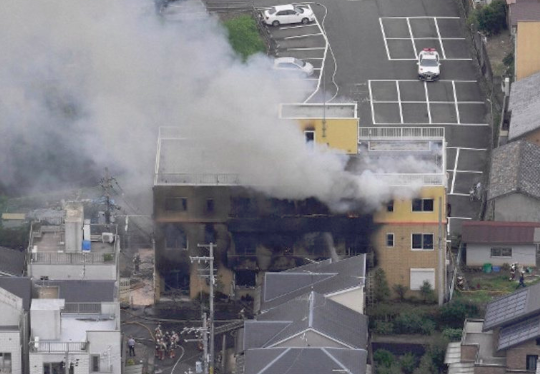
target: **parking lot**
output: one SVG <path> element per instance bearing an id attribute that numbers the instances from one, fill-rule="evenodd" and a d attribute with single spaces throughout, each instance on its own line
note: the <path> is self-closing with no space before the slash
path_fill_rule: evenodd
<path id="1" fill-rule="evenodd" d="M 328 54 L 329 47 L 328 40 L 324 32 L 324 28 L 319 21 L 319 16 L 324 19 L 324 9 L 313 9 L 320 8 L 316 5 L 305 4 L 301 6 L 309 8 L 315 12 L 317 17 L 315 21 L 308 24 L 295 24 L 281 25 L 277 27 L 270 26 L 266 26 L 267 30 L 276 44 L 276 57 L 293 57 L 311 63 L 314 67 L 314 73 L 312 76 L 298 79 L 314 81 L 313 90 L 305 99 L 305 103 L 311 100 L 319 101 L 317 94 L 321 94 L 321 79 L 325 65 L 325 61 Z M 264 11 L 268 7 L 258 7 L 257 11 Z"/>

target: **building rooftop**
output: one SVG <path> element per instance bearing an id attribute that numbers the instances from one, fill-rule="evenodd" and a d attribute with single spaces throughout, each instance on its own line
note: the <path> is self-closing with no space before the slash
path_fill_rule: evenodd
<path id="1" fill-rule="evenodd" d="M 366 255 L 364 254 L 337 261 L 326 260 L 319 263 L 309 264 L 282 272 L 266 272 L 261 292 L 261 310 L 267 310 L 278 306 L 299 296 L 305 295 L 313 291 L 325 295 L 331 294 L 354 288 L 363 287 L 365 283 Z"/>
<path id="2" fill-rule="evenodd" d="M 487 305 L 484 323 L 483 327 L 483 331 L 491 330 L 497 327 L 508 325 L 532 316 L 540 314 L 540 284 L 536 284 L 516 291 L 510 294 L 497 299 L 491 302 Z"/>
<path id="3" fill-rule="evenodd" d="M 509 15 L 511 26 L 516 26 L 519 21 L 540 21 L 540 3 L 536 0 L 517 0 L 509 5 Z"/>
<path id="4" fill-rule="evenodd" d="M 540 199 L 540 147 L 536 145 L 522 140 L 509 143 L 493 150 L 491 161 L 491 168 L 488 195 L 488 199 L 492 199 L 512 193 L 522 193 L 534 198 Z"/>
<path id="5" fill-rule="evenodd" d="M 540 128 L 540 94 L 538 87 L 540 84 L 540 73 L 537 73 L 513 83 L 512 82 L 509 104 L 509 108 L 511 115 L 509 133 L 509 139 L 514 140 L 530 132 Z M 540 12 L 540 3 L 535 0 L 530 1 L 526 0 L 521 0 L 516 4 L 511 4 L 511 15 L 514 10 L 521 10 L 531 6 L 536 7 Z"/>
<path id="6" fill-rule="evenodd" d="M 0 276 L 22 276 L 24 272 L 25 268 L 25 253 L 17 250 L 9 249 L 11 248 L 0 247 Z"/>
<path id="7" fill-rule="evenodd" d="M 540 227 L 540 223 L 530 222 L 507 222 L 485 221 L 464 221 L 462 228 L 462 239 L 464 243 L 489 243 L 494 244 L 498 243 L 503 244 L 529 244 L 534 243 L 539 240 L 535 238 L 535 233 Z"/>
<path id="8" fill-rule="evenodd" d="M 367 351 L 359 349 L 321 348 L 275 348 L 255 349 L 247 351 L 245 355 L 245 363 L 244 374 L 286 374 L 335 373 L 364 374 L 367 373 Z"/>
<path id="9" fill-rule="evenodd" d="M 61 337 L 59 340 L 63 342 L 83 342 L 87 340 L 87 331 L 113 331 L 117 330 L 117 324 L 115 318 L 100 317 L 96 315 L 87 315 L 83 316 L 79 315 L 68 315 L 62 314 L 61 333 Z"/>
<path id="10" fill-rule="evenodd" d="M 464 330 L 464 339 L 461 344 L 468 345 L 474 345 L 478 347 L 478 352 L 476 360 L 477 363 L 481 363 L 485 365 L 505 365 L 506 360 L 505 357 L 497 356 L 496 342 L 492 331 L 482 332 L 483 320 L 466 320 Z"/>
<path id="11" fill-rule="evenodd" d="M 66 303 L 73 303 L 80 302 L 84 303 L 113 302 L 116 298 L 116 288 L 114 280 L 49 280 L 47 281 L 35 281 L 35 298 L 46 299 L 64 299 Z"/>
<path id="12" fill-rule="evenodd" d="M 325 103 L 327 104 L 317 103 L 311 104 L 305 103 L 300 104 L 280 104 L 279 118 L 288 119 L 358 119 L 357 110 L 357 103 Z"/>
<path id="13" fill-rule="evenodd" d="M 22 299 L 23 309 L 27 312 L 30 308 L 31 301 L 32 295 L 32 284 L 30 278 L 22 277 L 0 277 L 0 287 L 18 297 Z"/>

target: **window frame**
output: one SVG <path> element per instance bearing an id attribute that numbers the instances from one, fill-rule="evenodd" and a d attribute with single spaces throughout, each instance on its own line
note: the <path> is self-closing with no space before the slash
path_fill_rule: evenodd
<path id="1" fill-rule="evenodd" d="M 5 373 L 3 372 L 10 373 L 11 373 L 13 369 L 13 360 L 12 358 L 13 356 L 11 352 L 0 352 L 0 372 Z M 9 355 L 9 367 L 5 366 L 6 359 L 5 356 L 8 355 Z M 10 371 L 4 371 L 4 369 L 8 369 Z"/>
<path id="2" fill-rule="evenodd" d="M 186 212 L 188 209 L 188 201 L 187 197 L 175 196 L 171 196 L 173 197 L 166 197 L 164 207 L 166 212 Z M 180 201 L 180 205 L 181 209 L 173 209 L 173 204 L 171 204 L 167 203 L 171 201 L 171 200 L 175 200 Z"/>
<path id="3" fill-rule="evenodd" d="M 415 213 L 425 212 L 426 213 L 431 213 L 435 211 L 434 208 L 434 199 L 432 198 L 421 198 L 417 199 L 412 199 L 411 204 L 411 211 Z M 429 210 L 425 209 L 425 202 L 430 200 L 431 204 L 431 210 Z M 415 209 L 415 202 L 420 203 L 420 205 L 419 210 Z"/>
<path id="4" fill-rule="evenodd" d="M 530 354 L 526 355 L 526 370 L 531 371 L 536 370 L 537 368 L 538 355 L 528 355 Z M 534 363 L 531 368 L 529 365 L 530 359 L 534 359 Z"/>
<path id="5" fill-rule="evenodd" d="M 491 247 L 490 250 L 490 258 L 512 258 L 513 256 L 513 252 L 512 247 Z M 507 252 L 509 249 L 510 253 L 508 256 L 508 254 L 504 255 L 504 251 L 506 250 Z M 499 251 L 500 254 L 493 253 L 497 251 Z"/>
<path id="6" fill-rule="evenodd" d="M 215 211 L 215 201 L 213 198 L 210 198 L 206 199 L 206 212 L 209 213 L 214 213 Z"/>
<path id="7" fill-rule="evenodd" d="M 100 355 L 90 355 L 90 372 L 100 372 L 101 366 L 101 359 Z M 96 360 L 97 358 L 97 370 L 95 370 L 95 368 Z"/>
<path id="8" fill-rule="evenodd" d="M 386 211 L 389 212 L 394 212 L 394 200 L 390 200 L 387 204 L 386 207 Z"/>
<path id="9" fill-rule="evenodd" d="M 434 245 L 434 239 L 435 237 L 433 233 L 411 233 L 411 250 L 414 251 L 433 251 L 435 246 Z M 421 235 L 421 247 L 414 247 L 414 236 L 417 235 Z M 425 241 L 426 243 L 425 237 L 427 236 L 431 236 L 431 248 L 425 248 Z"/>
<path id="10" fill-rule="evenodd" d="M 386 247 L 391 248 L 393 248 L 395 245 L 395 237 L 394 233 L 386 233 Z M 391 236 L 391 245 L 389 245 L 389 239 Z"/>
<path id="11" fill-rule="evenodd" d="M 306 144 L 313 143 L 315 142 L 316 136 L 316 131 L 314 130 L 305 130 L 304 133 L 304 139 Z M 308 138 L 307 134 L 312 134 L 312 138 L 310 141 Z"/>

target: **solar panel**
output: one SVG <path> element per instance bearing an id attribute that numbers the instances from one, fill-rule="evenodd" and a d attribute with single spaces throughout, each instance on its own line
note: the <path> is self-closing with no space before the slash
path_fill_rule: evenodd
<path id="1" fill-rule="evenodd" d="M 501 349 L 507 348 L 521 343 L 528 340 L 535 338 L 540 335 L 540 317 L 533 317 L 535 318 L 528 319 L 519 323 L 511 325 L 505 328 L 501 329 L 499 339 L 499 344 L 498 348 Z"/>
<path id="2" fill-rule="evenodd" d="M 494 301 L 488 305 L 485 317 L 484 328 L 487 329 L 518 317 L 526 312 L 527 298 L 529 289 L 517 292 L 502 298 Z"/>

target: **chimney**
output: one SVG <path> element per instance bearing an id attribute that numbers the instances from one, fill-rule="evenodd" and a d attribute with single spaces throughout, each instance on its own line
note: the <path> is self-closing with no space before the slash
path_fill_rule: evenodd
<path id="1" fill-rule="evenodd" d="M 82 250 L 83 234 L 84 212 L 83 204 L 77 203 L 68 203 L 65 208 L 65 252 L 70 253 L 80 253 Z"/>

